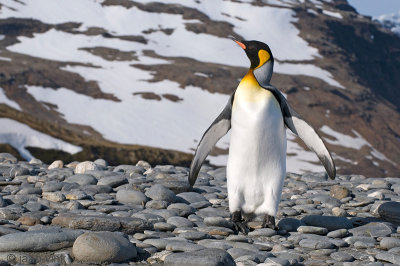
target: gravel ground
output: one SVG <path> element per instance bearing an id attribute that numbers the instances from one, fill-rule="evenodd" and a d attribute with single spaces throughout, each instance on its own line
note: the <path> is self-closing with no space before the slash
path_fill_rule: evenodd
<path id="1" fill-rule="evenodd" d="M 108 166 L 106 161 L 99 159 L 93 162 L 73 162 L 66 165 L 61 161 L 56 161 L 49 166 L 35 159 L 30 162 L 18 161 L 10 154 L 0 153 L 0 265 L 17 264 L 60 265 L 70 264 L 159 265 L 383 265 L 400 264 L 400 178 L 390 177 L 365 178 L 359 175 L 340 175 L 334 180 L 328 180 L 325 173 L 287 174 L 277 218 L 278 231 L 261 227 L 261 216 L 247 222 L 251 232 L 246 235 L 234 232 L 228 208 L 225 168 L 202 167 L 195 187 L 191 188 L 187 182 L 188 168 L 169 165 L 152 167 L 142 160 L 135 165 Z"/>

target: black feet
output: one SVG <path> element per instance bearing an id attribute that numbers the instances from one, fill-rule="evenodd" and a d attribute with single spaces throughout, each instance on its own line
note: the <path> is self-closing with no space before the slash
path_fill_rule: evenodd
<path id="1" fill-rule="evenodd" d="M 239 231 L 243 233 L 243 234 L 247 234 L 249 230 L 246 223 L 242 218 L 241 213 L 240 211 L 234 211 L 236 212 L 232 213 L 232 217 L 231 220 L 232 220 L 235 232 L 238 233 Z"/>
<path id="2" fill-rule="evenodd" d="M 264 217 L 262 225 L 263 228 L 268 228 L 266 227 L 273 229 L 273 230 L 277 230 L 278 229 L 276 225 L 275 224 L 275 217 L 273 216 L 269 216 L 271 215 L 266 214 Z"/>

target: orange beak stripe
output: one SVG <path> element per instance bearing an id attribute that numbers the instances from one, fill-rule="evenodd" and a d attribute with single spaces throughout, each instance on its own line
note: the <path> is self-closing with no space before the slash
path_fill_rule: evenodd
<path id="1" fill-rule="evenodd" d="M 234 40 L 242 49 L 246 49 L 246 46 L 242 43 L 236 40 Z"/>

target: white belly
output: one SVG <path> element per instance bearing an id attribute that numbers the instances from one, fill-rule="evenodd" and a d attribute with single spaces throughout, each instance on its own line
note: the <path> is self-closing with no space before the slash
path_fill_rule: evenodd
<path id="1" fill-rule="evenodd" d="M 227 182 L 230 212 L 241 210 L 244 213 L 276 215 L 281 196 L 283 183 L 286 172 L 286 134 L 281 111 L 278 103 L 272 94 L 268 91 L 263 92 L 255 98 L 249 99 L 243 96 L 244 92 L 239 89 L 235 95 L 235 99 L 232 111 L 231 124 L 231 136 L 228 163 L 227 166 Z"/>

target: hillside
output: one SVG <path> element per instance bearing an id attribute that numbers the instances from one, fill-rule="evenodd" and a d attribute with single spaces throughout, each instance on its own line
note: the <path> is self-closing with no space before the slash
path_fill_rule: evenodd
<path id="1" fill-rule="evenodd" d="M 0 135 L 0 149 L 17 154 L 28 160 L 35 156 L 49 163 L 56 158 L 66 161 L 105 158 L 110 164 L 135 163 L 140 158 L 155 164 L 173 164 L 188 165 L 197 142 L 212 120 L 217 116 L 248 67 L 247 57 L 229 37 L 260 40 L 269 44 L 276 60 L 272 83 L 282 91 L 294 108 L 312 124 L 324 138 L 332 152 L 340 174 L 362 174 L 368 176 L 395 176 L 400 174 L 400 89 L 400 37 L 369 18 L 361 16 L 344 0 L 280 0 L 252 1 L 170 0 L 161 2 L 120 0 L 86 1 L 23 0 L 19 1 L 2 1 L 0 13 Z M 306 149 L 303 143 L 289 133 L 288 154 L 288 172 L 323 171 L 315 155 Z M 211 164 L 224 165 L 230 141 L 227 136 L 219 142 L 218 147 L 209 158 Z"/>

